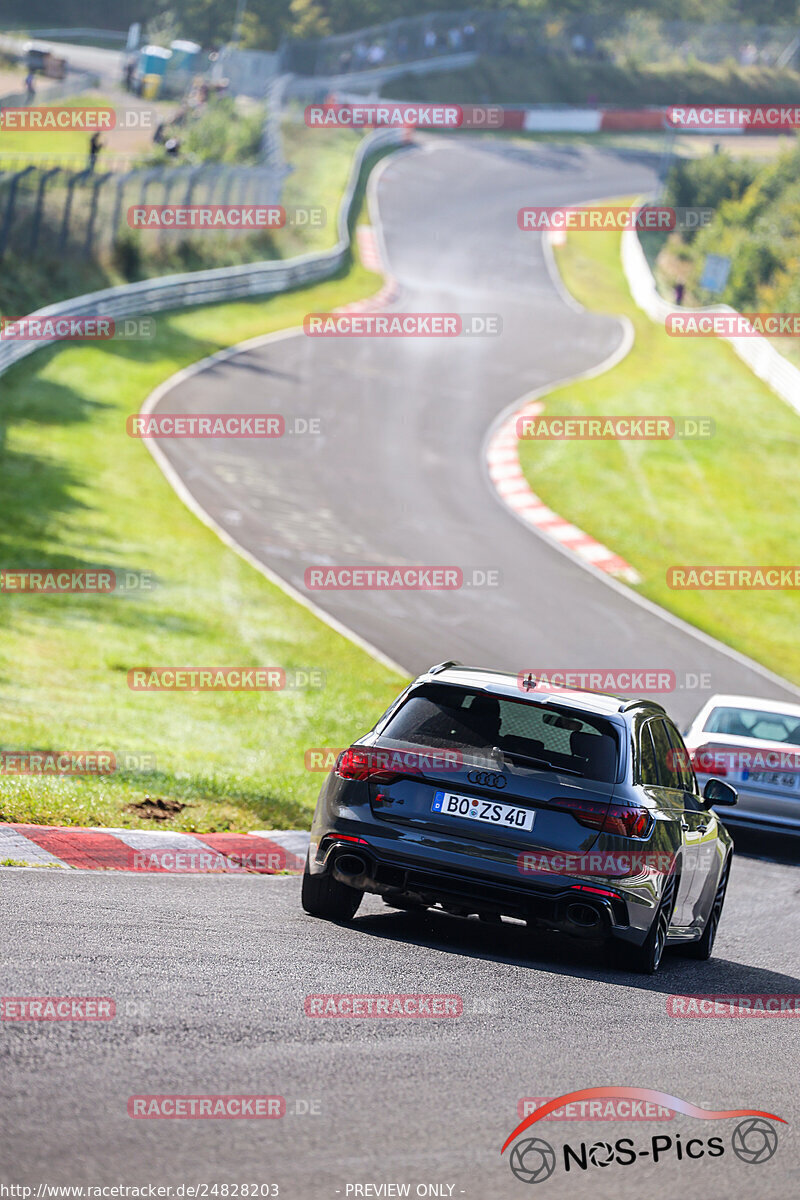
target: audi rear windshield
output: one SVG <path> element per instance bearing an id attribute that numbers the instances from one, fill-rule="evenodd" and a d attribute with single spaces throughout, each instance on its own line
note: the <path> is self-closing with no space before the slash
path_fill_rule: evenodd
<path id="1" fill-rule="evenodd" d="M 619 734 L 612 723 L 600 717 L 550 705 L 544 706 L 446 684 L 425 684 L 414 691 L 391 717 L 381 733 L 381 740 L 434 749 L 453 749 L 494 767 L 506 765 L 523 769 L 560 771 L 607 783 L 616 781 L 619 758 Z"/>

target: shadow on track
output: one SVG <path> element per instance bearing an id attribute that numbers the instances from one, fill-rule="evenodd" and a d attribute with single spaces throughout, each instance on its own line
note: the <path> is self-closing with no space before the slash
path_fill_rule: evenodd
<path id="1" fill-rule="evenodd" d="M 486 925 L 473 918 L 465 919 L 437 911 L 418 914 L 396 913 L 387 910 L 386 914 L 357 917 L 349 928 L 363 935 L 455 954 L 459 956 L 527 968 L 532 972 L 543 971 L 665 994 L 686 993 L 732 995 L 760 993 L 781 994 L 800 994 L 800 979 L 774 971 L 717 957 L 705 963 L 683 957 L 673 949 L 668 951 L 656 977 L 635 974 L 613 964 L 609 948 L 586 944 L 555 934 L 531 933 L 520 923 L 505 921 L 500 925 Z M 725 932 L 723 918 L 721 937 Z"/>

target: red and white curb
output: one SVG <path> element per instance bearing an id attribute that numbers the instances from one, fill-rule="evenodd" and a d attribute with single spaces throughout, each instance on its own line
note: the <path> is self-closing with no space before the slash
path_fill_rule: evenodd
<path id="1" fill-rule="evenodd" d="M 490 479 L 499 497 L 515 514 L 538 532 L 558 543 L 572 554 L 595 568 L 633 584 L 641 582 L 639 574 L 620 556 L 550 509 L 531 489 L 524 475 L 519 461 L 517 427 L 518 418 L 540 414 L 544 408 L 543 401 L 535 400 L 526 403 L 503 420 L 490 439 L 487 451 L 487 461 Z"/>
<path id="2" fill-rule="evenodd" d="M 86 870 L 119 870 L 152 873 L 257 873 L 262 874 L 297 873 L 302 870 L 309 843 L 309 834 L 304 831 L 254 831 L 246 834 L 224 833 L 191 834 L 174 831 L 93 827 L 89 828 L 48 826 L 10 823 L 0 825 L 0 865 L 72 868 Z"/>
<path id="3" fill-rule="evenodd" d="M 360 257 L 366 268 L 385 277 L 385 283 L 378 293 L 371 297 L 351 303 L 334 311 L 343 313 L 356 312 L 372 312 L 381 310 L 396 299 L 399 291 L 396 280 L 387 274 L 383 263 L 377 236 L 373 227 L 366 225 L 357 226 L 356 234 Z"/>

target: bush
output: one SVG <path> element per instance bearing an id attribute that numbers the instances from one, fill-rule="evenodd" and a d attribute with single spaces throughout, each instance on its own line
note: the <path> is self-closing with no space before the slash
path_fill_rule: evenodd
<path id="1" fill-rule="evenodd" d="M 706 254 L 730 256 L 731 268 L 726 290 L 717 298 L 742 311 L 797 311 L 800 300 L 800 142 L 766 166 L 720 154 L 677 164 L 669 177 L 664 202 L 672 206 L 710 206 L 715 210 L 711 224 L 695 233 L 680 234 L 691 258 L 690 287 L 697 294 Z"/>

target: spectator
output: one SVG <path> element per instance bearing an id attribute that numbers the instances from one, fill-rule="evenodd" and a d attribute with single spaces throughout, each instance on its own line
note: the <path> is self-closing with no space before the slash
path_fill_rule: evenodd
<path id="1" fill-rule="evenodd" d="M 168 138 L 164 145 L 166 153 L 173 157 L 177 157 L 180 152 L 181 144 L 178 138 L 173 136 Z"/>
<path id="2" fill-rule="evenodd" d="M 447 35 L 449 47 L 452 52 L 457 52 L 461 49 L 462 41 L 462 33 L 459 27 L 454 26 L 449 30 Z"/>
<path id="3" fill-rule="evenodd" d="M 93 172 L 95 167 L 96 161 L 103 145 L 99 131 L 95 131 L 90 138 L 89 149 L 88 171 Z"/>
<path id="4" fill-rule="evenodd" d="M 437 41 L 437 35 L 433 29 L 428 29 L 424 36 L 424 47 L 426 55 L 431 55 L 435 53 Z"/>
<path id="5" fill-rule="evenodd" d="M 31 104 L 35 97 L 35 72 L 30 69 L 25 79 L 25 100 L 26 104 Z"/>
<path id="6" fill-rule="evenodd" d="M 681 305 L 683 302 L 685 287 L 684 283 L 679 281 L 675 286 L 675 305 Z"/>
<path id="7" fill-rule="evenodd" d="M 464 27 L 463 32 L 465 49 L 470 50 L 474 49 L 476 31 L 474 26 L 469 21 Z"/>

